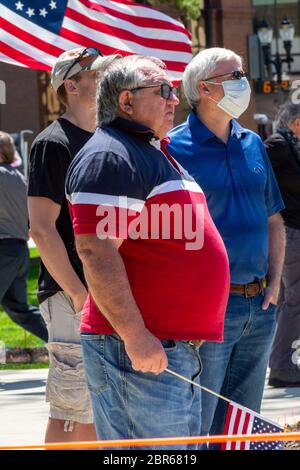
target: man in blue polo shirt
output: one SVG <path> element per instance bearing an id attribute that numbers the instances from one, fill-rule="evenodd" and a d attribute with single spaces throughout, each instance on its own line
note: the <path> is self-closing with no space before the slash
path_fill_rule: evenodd
<path id="1" fill-rule="evenodd" d="M 275 305 L 277 300 L 284 255 L 285 240 L 283 223 L 279 213 L 283 207 L 281 196 L 263 145 L 258 135 L 240 126 L 236 120 L 247 108 L 250 100 L 251 89 L 242 67 L 242 59 L 232 51 L 220 48 L 212 48 L 201 52 L 194 58 L 185 71 L 183 82 L 185 93 L 192 110 L 186 122 L 171 131 L 168 150 L 190 173 L 204 190 L 212 217 L 225 243 L 229 256 L 231 275 L 231 287 L 225 322 L 225 337 L 223 343 L 209 342 L 201 347 L 201 358 L 203 362 L 202 385 L 259 413 L 268 359 L 275 326 Z M 226 402 L 208 393 L 202 393 L 202 434 L 222 434 L 226 412 Z"/>

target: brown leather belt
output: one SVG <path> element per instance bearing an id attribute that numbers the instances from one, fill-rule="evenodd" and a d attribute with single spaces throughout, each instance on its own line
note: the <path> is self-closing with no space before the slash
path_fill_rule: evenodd
<path id="1" fill-rule="evenodd" d="M 230 287 L 230 293 L 233 294 L 239 294 L 243 295 L 247 298 L 253 297 L 260 294 L 266 286 L 266 282 L 265 278 L 264 278 L 254 282 L 242 285 L 240 284 L 231 284 Z"/>

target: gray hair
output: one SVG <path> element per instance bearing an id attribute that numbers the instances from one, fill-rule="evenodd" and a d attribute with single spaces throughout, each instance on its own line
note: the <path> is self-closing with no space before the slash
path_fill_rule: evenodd
<path id="1" fill-rule="evenodd" d="M 216 69 L 220 62 L 236 59 L 242 67 L 242 58 L 234 52 L 228 49 L 214 47 L 216 48 L 209 48 L 202 51 L 197 54 L 188 65 L 185 70 L 183 77 L 183 81 L 184 93 L 191 108 L 195 109 L 199 102 L 199 93 L 197 86 L 199 80 L 204 80 L 214 75 Z"/>
<path id="2" fill-rule="evenodd" d="M 280 107 L 275 119 L 274 126 L 275 124 L 275 129 L 284 128 L 288 128 L 290 124 L 292 124 L 295 119 L 300 118 L 300 104 L 296 104 L 291 101 L 288 101 L 285 103 Z"/>
<path id="3" fill-rule="evenodd" d="M 101 126 L 103 124 L 108 124 L 114 120 L 118 114 L 118 99 L 121 91 L 128 89 L 128 90 L 145 85 L 150 75 L 149 69 L 145 68 L 145 64 L 139 64 L 139 62 L 148 61 L 153 63 L 162 69 L 166 68 L 165 64 L 159 59 L 152 57 L 137 55 L 130 55 L 115 61 L 106 69 L 98 81 L 97 96 L 97 126 Z"/>

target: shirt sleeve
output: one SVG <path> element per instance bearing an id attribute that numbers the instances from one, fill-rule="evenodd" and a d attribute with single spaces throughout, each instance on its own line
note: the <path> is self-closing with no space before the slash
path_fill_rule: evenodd
<path id="1" fill-rule="evenodd" d="M 93 154 L 85 158 L 75 159 L 68 172 L 66 183 L 66 193 L 69 205 L 75 236 L 86 234 L 94 234 L 101 238 L 127 238 L 130 224 L 142 211 L 147 195 L 140 177 L 127 160 L 120 156 L 110 152 Z"/>
<path id="2" fill-rule="evenodd" d="M 31 149 L 29 161 L 28 190 L 28 195 L 31 196 L 46 197 L 61 205 L 65 197 L 65 180 L 68 167 L 70 163 L 71 159 L 68 149 L 59 143 L 46 141 L 38 141 Z"/>
<path id="3" fill-rule="evenodd" d="M 280 135 L 275 135 L 266 140 L 264 143 L 267 153 L 272 165 L 273 169 L 281 168 L 285 166 L 287 161 L 289 157 L 290 149 L 285 139 Z"/>
<path id="4" fill-rule="evenodd" d="M 265 200 L 267 209 L 267 213 L 269 217 L 283 210 L 285 206 L 284 205 L 279 188 L 277 181 L 275 177 L 273 169 L 268 156 L 265 147 L 260 139 L 260 146 L 263 158 L 265 162 L 266 168 L 266 173 L 267 177 L 265 189 Z"/>

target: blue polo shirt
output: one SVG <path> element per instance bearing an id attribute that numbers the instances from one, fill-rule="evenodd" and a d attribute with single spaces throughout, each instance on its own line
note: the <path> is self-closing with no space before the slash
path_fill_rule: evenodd
<path id="1" fill-rule="evenodd" d="M 268 270 L 268 218 L 282 210 L 284 206 L 278 186 L 270 163 L 263 144 L 259 136 L 250 130 L 242 128 L 235 119 L 231 121 L 231 132 L 227 144 L 223 142 L 201 122 L 195 113 L 191 112 L 186 122 L 173 129 L 169 134 L 170 142 L 167 148 L 171 154 L 195 179 L 204 191 L 211 215 L 224 241 L 229 256 L 231 277 L 231 283 L 244 284 L 265 276 Z"/>

